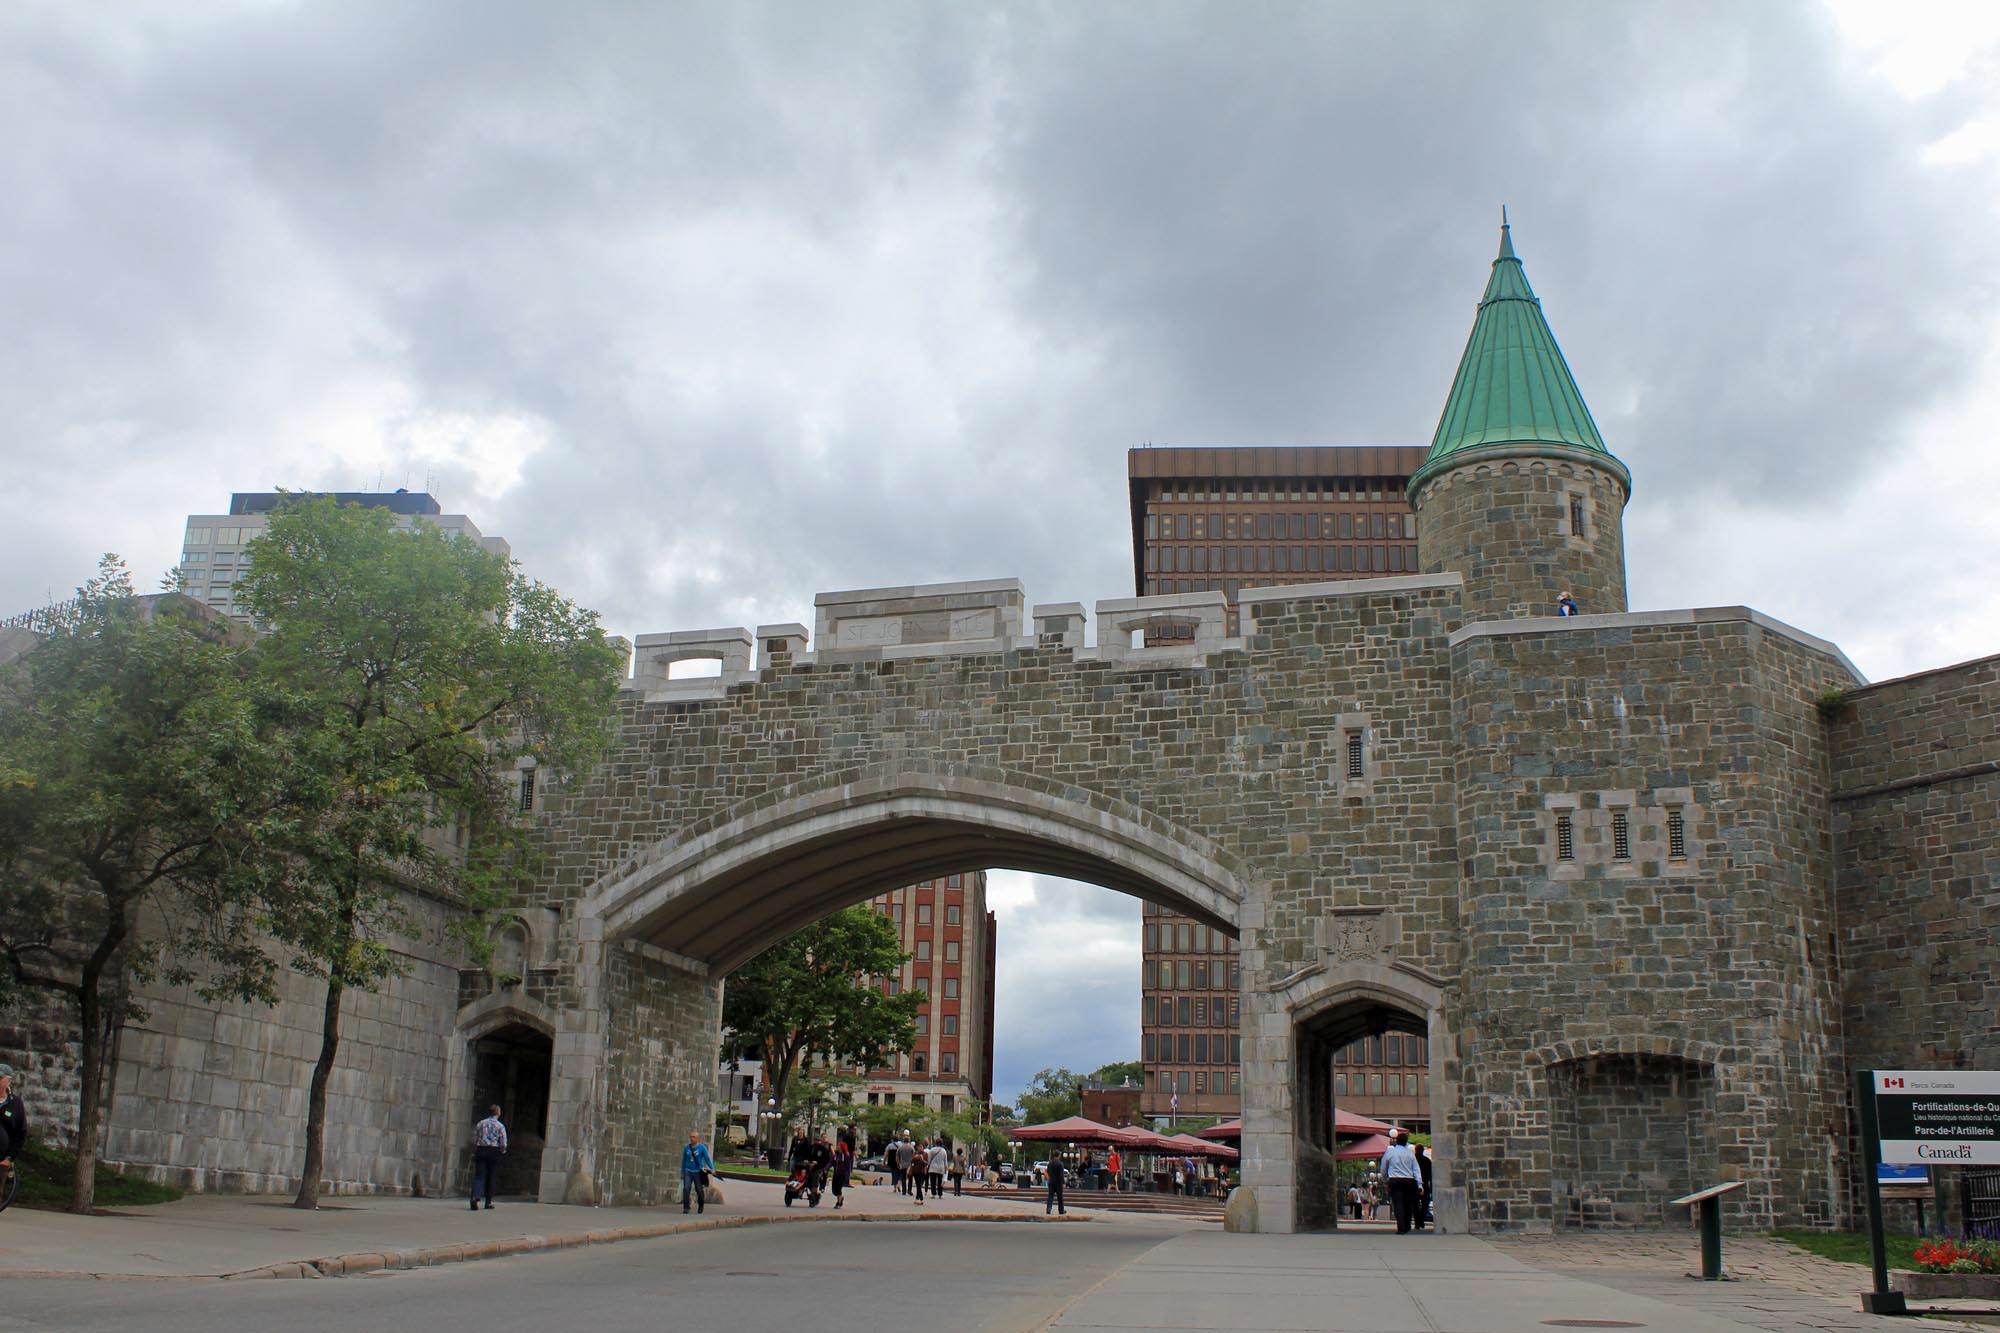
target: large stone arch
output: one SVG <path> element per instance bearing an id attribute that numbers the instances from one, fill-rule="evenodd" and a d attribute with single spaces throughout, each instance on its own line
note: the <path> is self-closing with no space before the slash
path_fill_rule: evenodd
<path id="1" fill-rule="evenodd" d="M 942 875 L 998 866 L 1081 879 L 1175 907 L 1234 934 L 1255 891 L 1238 860 L 1211 840 L 1112 796 L 998 768 L 907 763 L 847 770 L 774 790 L 727 808 L 626 859 L 579 897 L 567 928 L 576 942 L 578 1003 L 571 1011 L 583 1029 L 557 1038 L 549 1139 L 540 1191 L 544 1201 L 660 1203 L 672 1199 L 675 1178 L 670 1156 L 712 1099 L 723 977 L 738 964 L 810 921 L 894 887 Z"/>
<path id="2" fill-rule="evenodd" d="M 902 766 L 819 779 L 755 798 L 663 841 L 620 867 L 584 897 L 578 915 L 599 921 L 606 942 L 637 938 L 725 973 L 776 940 L 830 912 L 907 883 L 962 870 L 1001 867 L 1083 880 L 1165 904 L 1235 933 L 1249 890 L 1236 860 L 1208 839 L 1114 798 L 999 769 L 974 770 Z"/>
<path id="3" fill-rule="evenodd" d="M 1411 1024 L 1429 1039 L 1436 1209 L 1440 1224 L 1449 1231 L 1466 1229 L 1464 1192 L 1453 1184 L 1453 1140 L 1449 1129 L 1456 1103 L 1449 985 L 1443 980 L 1410 965 L 1365 958 L 1347 958 L 1308 965 L 1245 1001 L 1266 1019 L 1245 1045 L 1245 1088 L 1258 1087 L 1262 1096 L 1245 1098 L 1243 1180 L 1257 1195 L 1257 1231 L 1288 1232 L 1337 1226 L 1330 1119 L 1333 1102 L 1330 1063 L 1332 1052 L 1357 1037 L 1380 1031 L 1391 1016 Z"/>

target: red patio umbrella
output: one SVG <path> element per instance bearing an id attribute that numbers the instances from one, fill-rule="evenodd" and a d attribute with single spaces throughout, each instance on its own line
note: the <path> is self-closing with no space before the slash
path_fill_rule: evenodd
<path id="1" fill-rule="evenodd" d="M 1395 1128 L 1392 1124 L 1335 1107 L 1335 1134 L 1356 1135 L 1387 1134 Z"/>
<path id="2" fill-rule="evenodd" d="M 1117 1146 L 1125 1149 L 1154 1150 L 1149 1141 L 1158 1137 L 1148 1131 L 1106 1125 L 1077 1115 L 1055 1121 L 1008 1129 L 1009 1138 L 1018 1141 L 1057 1141 L 1099 1146 Z"/>
<path id="3" fill-rule="evenodd" d="M 1171 1146 L 1170 1150 L 1177 1155 L 1189 1155 L 1225 1161 L 1240 1160 L 1240 1154 L 1238 1150 L 1222 1144 L 1211 1142 L 1191 1134 L 1178 1134 L 1166 1137 L 1164 1141 Z"/>
<path id="4" fill-rule="evenodd" d="M 1213 1140 L 1231 1140 L 1240 1139 L 1242 1132 L 1242 1122 L 1240 1117 L 1224 1121 L 1205 1129 L 1196 1132 L 1198 1138 Z"/>
<path id="5" fill-rule="evenodd" d="M 1379 1157 L 1390 1145 L 1390 1139 L 1384 1134 L 1372 1134 L 1340 1147 L 1335 1154 L 1336 1160 L 1353 1160 Z"/>

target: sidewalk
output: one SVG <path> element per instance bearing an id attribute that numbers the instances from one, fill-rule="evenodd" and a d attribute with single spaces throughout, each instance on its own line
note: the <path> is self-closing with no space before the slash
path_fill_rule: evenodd
<path id="1" fill-rule="evenodd" d="M 954 1219 L 1044 1221 L 1041 1202 L 947 1197 L 918 1204 L 881 1186 L 850 1190 L 846 1207 L 836 1212 L 829 1194 L 815 1210 L 801 1202 L 785 1208 L 780 1184 L 725 1180 L 726 1204 L 711 1206 L 705 1215 L 684 1216 L 677 1205 L 643 1208 L 591 1208 L 502 1201 L 493 1211 L 471 1211 L 463 1198 L 337 1197 L 311 1214 L 290 1208 L 287 1197 L 197 1194 L 171 1204 L 123 1209 L 93 1217 L 15 1209 L 0 1214 L 0 1275 L 116 1279 L 183 1278 L 314 1277 L 444 1263 L 674 1234 L 686 1230 L 795 1222 L 875 1223 Z M 1087 1220 L 1089 1212 L 1071 1207 L 1070 1219 Z"/>
<path id="2" fill-rule="evenodd" d="M 1196 1229 L 1171 1238 L 1120 1269 L 1062 1311 L 1047 1327 L 1057 1330 L 1294 1330 L 1321 1333 L 1543 1333 L 1553 1327 L 1640 1327 L 1684 1333 L 1815 1333 L 1819 1330 L 1909 1330 L 1911 1320 L 1861 1315 L 1850 1300 L 1846 1312 L 1828 1300 L 1759 1281 L 1721 1284 L 1657 1277 L 1641 1292 L 1602 1284 L 1617 1264 L 1605 1264 L 1591 1280 L 1522 1263 L 1512 1245 L 1463 1236 L 1406 1236 L 1359 1231 L 1297 1236 L 1244 1236 Z M 1924 1329 L 1969 1329 L 1967 1324 L 1925 1320 Z M 1592 1237 L 1575 1243 L 1587 1252 Z"/>

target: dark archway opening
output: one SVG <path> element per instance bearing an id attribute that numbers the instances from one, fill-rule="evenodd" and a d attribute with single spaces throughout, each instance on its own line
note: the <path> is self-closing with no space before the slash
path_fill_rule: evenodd
<path id="1" fill-rule="evenodd" d="M 1315 1013 L 1295 1026 L 1295 1132 L 1297 1141 L 1295 1224 L 1298 1230 L 1337 1229 L 1347 1188 L 1338 1153 L 1354 1138 L 1339 1134 L 1337 1111 L 1342 1107 L 1409 1128 L 1428 1128 L 1428 1095 L 1429 1029 L 1425 1016 L 1413 1009 L 1376 997 L 1357 997 Z M 1404 1078 L 1416 1079 L 1416 1093 L 1406 1099 L 1400 1091 Z M 1387 1093 L 1393 1076 L 1399 1091 L 1393 1103 Z M 1375 1113 L 1408 1109 L 1408 1115 Z"/>
<path id="2" fill-rule="evenodd" d="M 542 1154 L 548 1127 L 548 1105 L 553 1052 L 552 1037 L 518 1022 L 498 1029 L 471 1041 L 474 1118 L 483 1118 L 490 1106 L 498 1105 L 509 1136 L 509 1148 L 500 1170 L 499 1189 L 502 1194 L 534 1196 L 538 1191 Z"/>

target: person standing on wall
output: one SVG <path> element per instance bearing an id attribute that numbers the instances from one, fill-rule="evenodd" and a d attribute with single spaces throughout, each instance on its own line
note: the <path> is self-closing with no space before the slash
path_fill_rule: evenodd
<path id="1" fill-rule="evenodd" d="M 1421 1170 L 1415 1155 L 1409 1146 L 1407 1131 L 1397 1129 L 1392 1144 L 1381 1157 L 1381 1171 L 1389 1190 L 1391 1206 L 1398 1235 L 1411 1232 L 1421 1190 Z"/>
<path id="2" fill-rule="evenodd" d="M 476 1124 L 473 1142 L 473 1168 L 470 1207 L 477 1210 L 483 1198 L 486 1210 L 492 1210 L 499 1163 L 506 1153 L 508 1145 L 507 1131 L 500 1118 L 502 1109 L 497 1105 L 491 1105 L 487 1116 Z"/>
<path id="3" fill-rule="evenodd" d="M 683 1189 L 683 1213 L 688 1213 L 691 1197 L 697 1205 L 697 1212 L 705 1213 L 708 1180 L 715 1167 L 709 1147 L 701 1141 L 700 1130 L 691 1130 L 681 1156 L 681 1177 Z"/>

